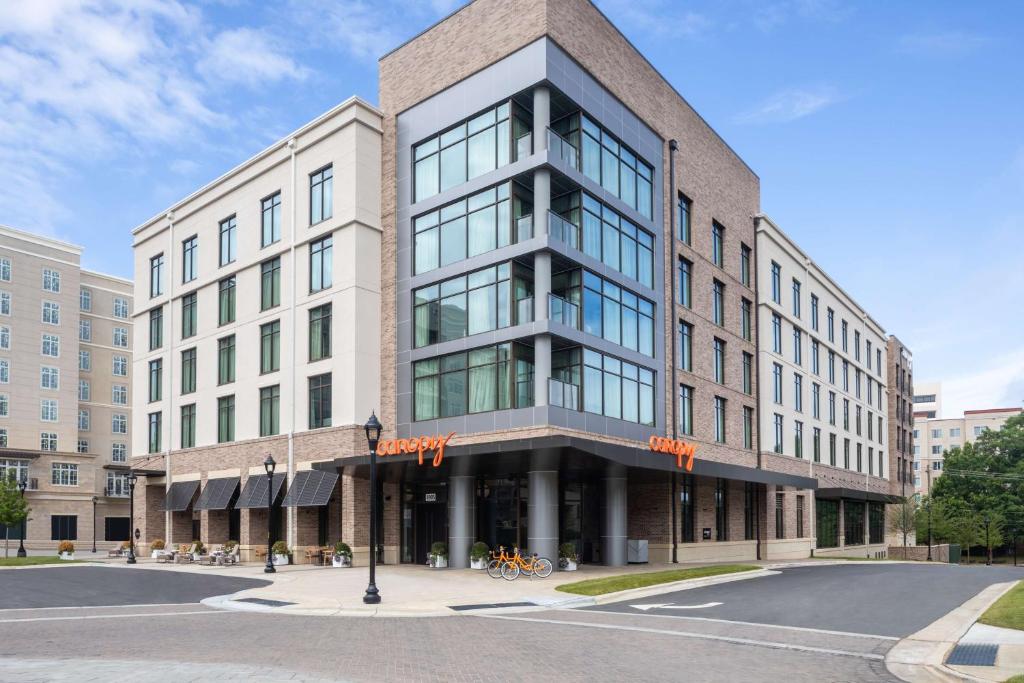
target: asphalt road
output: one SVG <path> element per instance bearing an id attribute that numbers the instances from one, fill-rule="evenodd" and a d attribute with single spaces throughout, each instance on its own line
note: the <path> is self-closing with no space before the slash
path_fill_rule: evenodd
<path id="1" fill-rule="evenodd" d="M 68 566 L 64 567 L 0 570 L 0 609 L 16 609 L 95 606 L 126 606 L 142 604 L 173 604 L 196 603 L 205 598 L 268 585 L 265 581 L 251 579 L 181 572 L 157 571 L 125 567 Z"/>
<path id="2" fill-rule="evenodd" d="M 588 609 L 636 614 L 644 612 L 632 606 L 638 604 L 673 603 L 677 605 L 699 605 L 721 601 L 719 606 L 688 610 L 655 608 L 645 612 L 665 616 L 710 618 L 888 636 L 905 637 L 928 625 L 994 583 L 1024 579 L 1024 568 L 949 565 L 945 564 L 896 564 L 864 562 L 839 565 L 796 567 L 782 570 L 778 575 L 659 595 L 652 598 L 622 602 Z"/>

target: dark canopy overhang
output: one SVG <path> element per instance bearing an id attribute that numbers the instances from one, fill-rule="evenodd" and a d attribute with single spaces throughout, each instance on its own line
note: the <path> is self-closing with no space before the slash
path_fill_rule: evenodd
<path id="1" fill-rule="evenodd" d="M 601 459 L 606 465 L 667 472 L 681 472 L 674 456 L 653 452 L 647 448 L 609 443 L 567 435 L 542 437 L 447 447 L 441 468 L 429 467 L 429 455 L 420 470 L 431 470 L 434 475 L 440 477 L 455 473 L 468 475 L 525 472 L 529 470 L 531 459 L 540 453 L 557 455 L 561 465 L 585 468 L 592 465 L 594 457 Z M 702 459 L 699 444 L 691 474 L 810 489 L 817 489 L 817 480 L 810 477 Z M 369 455 L 337 459 L 312 465 L 317 469 L 333 471 L 343 467 L 354 467 L 358 477 L 368 470 Z M 378 464 L 391 469 L 407 470 L 417 468 L 418 455 L 414 454 L 402 454 L 394 456 L 378 457 Z"/>
<path id="2" fill-rule="evenodd" d="M 266 508 L 268 504 L 268 476 L 261 474 L 253 474 L 248 477 L 246 484 L 235 505 L 235 509 L 256 508 Z M 272 500 L 276 501 L 286 480 L 287 475 L 283 473 L 273 474 L 273 481 Z"/>
<path id="3" fill-rule="evenodd" d="M 193 481 L 177 482 L 172 483 L 166 494 L 164 509 L 167 511 L 178 512 L 187 510 L 200 484 L 199 480 L 191 480 Z"/>
<path id="4" fill-rule="evenodd" d="M 296 473 L 288 492 L 281 504 L 286 507 L 307 507 L 327 505 L 333 492 L 339 476 L 337 473 L 318 470 L 304 470 Z"/>
<path id="5" fill-rule="evenodd" d="M 816 498 L 823 499 L 846 499 L 859 501 L 863 501 L 887 503 L 899 503 L 903 501 L 902 497 L 895 495 L 844 487 L 831 487 L 827 488 L 819 488 L 816 492 Z"/>
<path id="6" fill-rule="evenodd" d="M 240 478 L 236 477 L 210 479 L 195 504 L 194 510 L 223 510 L 227 509 L 232 498 L 239 486 Z"/>

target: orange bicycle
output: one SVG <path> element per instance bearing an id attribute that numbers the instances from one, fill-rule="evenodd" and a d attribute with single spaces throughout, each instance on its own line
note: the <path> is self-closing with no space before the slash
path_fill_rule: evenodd
<path id="1" fill-rule="evenodd" d="M 530 577 L 537 576 L 541 578 L 547 578 L 553 571 L 553 565 L 549 559 L 541 557 L 534 553 L 527 558 L 522 556 L 518 548 L 514 548 L 512 557 L 500 565 L 501 576 L 510 581 L 515 580 L 522 572 Z"/>
<path id="2" fill-rule="evenodd" d="M 507 553 L 504 546 L 500 546 L 497 552 L 491 550 L 491 558 L 488 563 L 487 568 L 488 575 L 492 578 L 498 578 L 502 576 L 502 567 L 512 559 Z"/>

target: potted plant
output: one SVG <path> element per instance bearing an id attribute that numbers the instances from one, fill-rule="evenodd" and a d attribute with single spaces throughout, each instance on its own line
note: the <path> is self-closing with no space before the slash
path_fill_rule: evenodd
<path id="1" fill-rule="evenodd" d="M 231 556 L 235 555 L 238 549 L 238 542 L 231 540 L 229 540 L 224 543 L 223 548 L 223 553 L 226 555 Z"/>
<path id="2" fill-rule="evenodd" d="M 470 554 L 471 566 L 472 569 L 481 570 L 486 569 L 487 563 L 487 557 L 489 553 L 489 547 L 485 543 L 477 541 L 471 548 Z"/>
<path id="3" fill-rule="evenodd" d="M 204 544 L 199 540 L 194 540 L 193 542 L 194 550 L 192 554 L 193 561 L 200 561 L 200 557 L 206 554 L 206 550 Z"/>
<path id="4" fill-rule="evenodd" d="M 150 545 L 151 551 L 151 557 L 155 559 L 162 556 L 165 552 L 165 541 L 162 539 L 154 539 Z"/>
<path id="5" fill-rule="evenodd" d="M 58 545 L 58 554 L 61 560 L 74 560 L 74 545 L 71 541 L 63 540 Z"/>
<path id="6" fill-rule="evenodd" d="M 290 560 L 289 554 L 289 550 L 285 541 L 279 540 L 272 545 L 272 552 L 273 558 L 271 563 L 275 566 L 288 565 Z"/>
<path id="7" fill-rule="evenodd" d="M 428 561 L 428 565 L 433 568 L 446 568 L 448 565 L 448 556 L 447 547 L 444 542 L 439 541 L 433 543 L 430 550 Z"/>
<path id="8" fill-rule="evenodd" d="M 129 552 L 131 546 L 131 542 L 126 540 L 127 541 L 122 541 L 119 547 L 122 556 L 127 556 Z"/>
<path id="9" fill-rule="evenodd" d="M 346 543 L 340 541 L 335 544 L 332 559 L 332 565 L 335 567 L 351 567 L 352 563 L 352 552 L 350 548 Z"/>
<path id="10" fill-rule="evenodd" d="M 564 571 L 576 571 L 578 566 L 578 557 L 576 553 L 576 548 L 574 543 L 562 543 L 559 547 L 559 560 L 560 568 Z"/>

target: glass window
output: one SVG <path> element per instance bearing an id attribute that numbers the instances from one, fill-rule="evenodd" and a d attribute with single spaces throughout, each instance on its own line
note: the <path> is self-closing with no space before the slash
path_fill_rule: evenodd
<path id="1" fill-rule="evenodd" d="M 265 436 L 278 435 L 280 430 L 280 385 L 260 388 L 260 435 Z"/>
<path id="2" fill-rule="evenodd" d="M 774 444 L 773 451 L 779 454 L 783 454 L 783 415 L 776 413 L 774 415 Z"/>
<path id="3" fill-rule="evenodd" d="M 42 355 L 52 357 L 59 357 L 59 352 L 60 340 L 59 336 L 50 334 L 43 334 L 42 337 L 41 351 Z"/>
<path id="4" fill-rule="evenodd" d="M 162 347 L 163 331 L 163 311 L 161 306 L 150 311 L 149 322 L 149 350 L 155 350 Z"/>
<path id="5" fill-rule="evenodd" d="M 792 295 L 793 299 L 792 303 L 793 307 L 793 315 L 797 318 L 801 318 L 801 284 L 798 280 L 794 279 L 792 281 Z"/>
<path id="6" fill-rule="evenodd" d="M 740 275 L 741 283 L 747 287 L 751 287 L 751 273 L 752 251 L 746 244 L 741 244 L 741 252 Z"/>
<path id="7" fill-rule="evenodd" d="M 741 333 L 744 340 L 752 341 L 752 302 L 745 298 L 741 300 Z"/>
<path id="8" fill-rule="evenodd" d="M 531 218 L 529 204 L 518 197 L 510 198 L 510 183 L 504 183 L 453 202 L 414 220 L 414 273 L 419 274 L 463 260 L 468 256 L 477 255 L 531 237 L 533 230 L 519 229 L 518 223 Z M 512 205 L 516 205 L 517 229 L 512 229 Z"/>
<path id="9" fill-rule="evenodd" d="M 618 197 L 643 216 L 649 219 L 653 217 L 652 190 L 653 168 L 587 116 L 582 115 L 582 161 L 584 174 L 602 185 L 605 190 Z"/>
<path id="10" fill-rule="evenodd" d="M 79 369 L 82 371 L 91 371 L 91 352 L 87 350 L 79 350 Z M 6 368 L 7 361 L 0 361 L 1 367 Z M 5 380 L 0 380 L 1 381 L 7 381 Z"/>
<path id="11" fill-rule="evenodd" d="M 218 385 L 230 383 L 235 381 L 235 335 L 230 335 L 218 340 Z"/>
<path id="12" fill-rule="evenodd" d="M 691 386 L 680 385 L 679 390 L 679 429 L 681 434 L 693 436 L 693 394 L 694 390 Z"/>
<path id="13" fill-rule="evenodd" d="M 183 296 L 181 300 L 182 302 L 182 339 L 188 338 L 195 335 L 197 331 L 197 293 L 193 292 Z"/>
<path id="14" fill-rule="evenodd" d="M 691 279 L 692 263 L 684 258 L 680 257 L 678 262 L 677 285 L 677 289 L 676 298 L 678 303 L 688 308 L 692 307 L 692 283 Z"/>
<path id="15" fill-rule="evenodd" d="M 126 462 L 127 456 L 127 447 L 125 443 L 113 443 L 111 447 L 111 460 L 115 463 L 121 463 Z"/>
<path id="16" fill-rule="evenodd" d="M 774 402 L 779 405 L 782 405 L 783 401 L 782 394 L 782 366 L 777 363 L 773 363 L 773 375 L 774 397 Z"/>
<path id="17" fill-rule="evenodd" d="M 182 253 L 183 257 L 182 264 L 182 281 L 185 283 L 195 280 L 198 276 L 198 236 L 192 236 L 182 242 Z"/>
<path id="18" fill-rule="evenodd" d="M 275 321 L 261 325 L 261 360 L 260 362 L 261 374 L 264 374 L 277 371 L 280 367 L 280 321 Z"/>
<path id="19" fill-rule="evenodd" d="M 162 439 L 162 413 L 157 412 L 148 414 L 148 452 L 152 454 L 160 452 Z"/>
<path id="20" fill-rule="evenodd" d="M 40 402 L 40 420 L 48 422 L 56 422 L 58 419 L 58 402 L 54 399 L 42 399 Z"/>
<path id="21" fill-rule="evenodd" d="M 197 353 L 195 347 L 181 351 L 181 394 L 188 394 L 196 391 L 197 363 Z"/>
<path id="22" fill-rule="evenodd" d="M 309 428 L 312 429 L 331 426 L 331 410 L 332 406 L 331 385 L 332 373 L 326 373 L 309 378 Z"/>
<path id="23" fill-rule="evenodd" d="M 781 266 L 777 263 L 773 261 L 771 264 L 771 291 L 772 301 L 781 305 Z"/>
<path id="24" fill-rule="evenodd" d="M 653 357 L 654 353 L 654 304 L 619 286 L 588 271 L 583 271 L 583 300 L 584 332 L 602 337 L 608 341 Z"/>
<path id="25" fill-rule="evenodd" d="M 744 449 L 753 449 L 753 436 L 754 430 L 753 426 L 754 420 L 754 409 L 746 405 L 743 409 Z"/>
<path id="26" fill-rule="evenodd" d="M 78 486 L 79 482 L 78 475 L 78 465 L 69 463 L 59 463 L 55 462 L 51 464 L 51 484 L 55 486 Z"/>
<path id="27" fill-rule="evenodd" d="M 91 386 L 89 380 L 81 379 L 79 381 L 79 392 L 78 390 L 79 401 L 86 402 L 91 401 Z"/>
<path id="28" fill-rule="evenodd" d="M 677 204 L 677 238 L 688 245 L 691 244 L 691 227 L 690 223 L 691 205 L 691 201 L 680 193 Z"/>
<path id="29" fill-rule="evenodd" d="M 420 361 L 414 363 L 414 420 L 421 420 L 462 415 L 469 413 L 531 406 L 533 402 L 533 363 L 532 348 L 507 343 Z"/>
<path id="30" fill-rule="evenodd" d="M 0 326 L 0 349 L 5 350 L 10 350 L 11 346 L 11 328 L 7 326 Z"/>
<path id="31" fill-rule="evenodd" d="M 44 301 L 42 304 L 42 322 L 47 324 L 58 325 L 60 324 L 60 307 L 58 303 Z"/>
<path id="32" fill-rule="evenodd" d="M 219 282 L 219 325 L 223 325 L 233 323 L 236 318 L 236 279 L 234 275 L 224 279 Z"/>
<path id="33" fill-rule="evenodd" d="M 509 163 L 511 136 L 509 103 L 505 102 L 414 146 L 414 201 L 417 202 Z"/>
<path id="34" fill-rule="evenodd" d="M 51 269 L 43 269 L 42 276 L 42 286 L 43 290 L 55 293 L 60 293 L 60 274 L 58 271 Z"/>
<path id="35" fill-rule="evenodd" d="M 793 357 L 795 365 L 802 366 L 802 333 L 800 329 L 794 327 L 793 332 Z"/>
<path id="36" fill-rule="evenodd" d="M 715 416 L 715 440 L 719 443 L 726 443 L 726 398 L 716 396 L 714 400 Z"/>
<path id="37" fill-rule="evenodd" d="M 115 317 L 123 319 L 127 318 L 129 314 L 129 304 L 127 299 L 118 297 L 114 299 L 113 313 Z"/>
<path id="38" fill-rule="evenodd" d="M 235 261 L 237 253 L 237 240 L 236 219 L 234 215 L 220 222 L 219 227 L 220 238 L 219 265 L 223 266 Z"/>
<path id="39" fill-rule="evenodd" d="M 261 264 L 261 310 L 265 310 L 280 305 L 280 300 L 281 286 L 280 282 L 281 270 L 281 261 L 280 257 L 276 257 Z"/>
<path id="40" fill-rule="evenodd" d="M 774 313 L 772 315 L 772 328 L 773 352 L 780 354 L 782 353 L 782 327 L 781 318 L 778 314 Z"/>
<path id="41" fill-rule="evenodd" d="M 12 265 L 11 258 L 0 258 L 0 280 L 9 282 L 11 281 L 12 269 Z"/>
<path id="42" fill-rule="evenodd" d="M 515 276 L 515 293 L 513 297 L 511 264 L 503 263 L 422 288 L 414 291 L 414 344 L 419 347 L 513 325 L 519 316 L 521 308 L 524 319 L 519 322 L 532 321 L 532 309 L 528 310 L 522 302 L 528 299 L 532 301 L 532 274 L 525 270 Z"/>
<path id="43" fill-rule="evenodd" d="M 724 227 L 713 221 L 712 228 L 712 262 L 720 268 L 724 267 Z"/>
<path id="44" fill-rule="evenodd" d="M 82 287 L 80 290 L 80 310 L 86 312 L 91 311 L 92 303 L 92 294 L 89 289 Z"/>
<path id="45" fill-rule="evenodd" d="M 181 448 L 190 448 L 195 447 L 196 423 L 196 403 L 181 406 L 180 434 Z"/>
<path id="46" fill-rule="evenodd" d="M 41 377 L 40 384 L 41 388 L 55 390 L 59 389 L 59 368 L 47 366 L 41 366 Z"/>
<path id="47" fill-rule="evenodd" d="M 331 357 L 331 336 L 332 304 L 326 304 L 309 310 L 309 358 L 311 362 Z"/>
<path id="48" fill-rule="evenodd" d="M 310 225 L 314 225 L 324 220 L 331 218 L 333 214 L 333 167 L 329 165 L 310 175 Z"/>
<path id="49" fill-rule="evenodd" d="M 121 348 L 128 348 L 128 329 L 124 327 L 114 327 L 112 331 L 113 340 L 112 338 L 113 346 Z"/>
<path id="50" fill-rule="evenodd" d="M 162 359 L 157 359 L 149 362 L 149 373 L 148 377 L 149 381 L 149 403 L 160 401 L 162 397 Z"/>
<path id="51" fill-rule="evenodd" d="M 713 342 L 714 376 L 714 380 L 720 384 L 725 384 L 725 341 L 715 338 Z"/>
<path id="52" fill-rule="evenodd" d="M 320 240 L 310 243 L 310 292 L 314 293 L 332 287 L 333 255 L 333 240 L 330 235 Z"/>
<path id="53" fill-rule="evenodd" d="M 261 247 L 265 247 L 277 242 L 281 239 L 281 193 L 277 192 L 271 196 L 261 201 Z"/>
<path id="54" fill-rule="evenodd" d="M 717 280 L 713 280 L 713 319 L 714 323 L 720 326 L 724 326 L 724 295 L 725 285 Z"/>
<path id="55" fill-rule="evenodd" d="M 716 541 L 727 541 L 729 536 L 728 531 L 728 480 L 719 478 L 715 480 L 715 492 L 714 496 L 715 506 L 715 515 L 716 537 Z"/>
<path id="56" fill-rule="evenodd" d="M 232 442 L 235 438 L 235 400 L 233 395 L 218 398 L 218 443 Z"/>
<path id="57" fill-rule="evenodd" d="M 679 342 L 679 368 L 692 373 L 692 356 L 693 326 L 687 322 L 680 321 L 678 326 Z"/>
<path id="58" fill-rule="evenodd" d="M 818 318 L 819 300 L 816 295 L 812 294 L 811 297 L 811 322 L 812 330 L 816 331 L 819 329 L 818 324 Z"/>
<path id="59" fill-rule="evenodd" d="M 753 358 L 752 354 L 743 351 L 743 392 L 752 396 Z"/>

